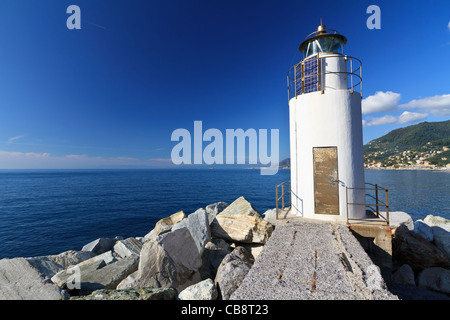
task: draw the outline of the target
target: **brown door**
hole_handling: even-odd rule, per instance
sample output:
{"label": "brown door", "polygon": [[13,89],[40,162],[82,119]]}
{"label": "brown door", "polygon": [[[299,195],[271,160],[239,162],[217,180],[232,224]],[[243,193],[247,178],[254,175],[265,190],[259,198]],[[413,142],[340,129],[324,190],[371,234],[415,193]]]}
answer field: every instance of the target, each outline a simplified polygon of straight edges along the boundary
{"label": "brown door", "polygon": [[314,174],[314,190],[315,214],[330,214],[339,215],[339,191],[338,170],[337,151],[337,147],[315,147],[313,150]]}

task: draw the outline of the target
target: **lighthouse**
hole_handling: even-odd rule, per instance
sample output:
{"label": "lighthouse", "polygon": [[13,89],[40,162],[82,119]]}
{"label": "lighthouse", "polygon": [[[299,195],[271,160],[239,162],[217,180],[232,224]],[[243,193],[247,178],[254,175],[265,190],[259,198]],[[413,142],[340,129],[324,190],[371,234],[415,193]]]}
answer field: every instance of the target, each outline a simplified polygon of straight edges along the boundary
{"label": "lighthouse", "polygon": [[362,94],[362,66],[360,60],[344,54],[344,49],[347,39],[335,30],[328,29],[322,24],[300,44],[299,49],[303,56],[302,60],[288,71],[288,87],[291,166],[291,211],[294,216],[331,221],[351,219],[363,219],[365,215],[365,205],[348,205],[348,203],[364,203],[364,169],[361,104]]}

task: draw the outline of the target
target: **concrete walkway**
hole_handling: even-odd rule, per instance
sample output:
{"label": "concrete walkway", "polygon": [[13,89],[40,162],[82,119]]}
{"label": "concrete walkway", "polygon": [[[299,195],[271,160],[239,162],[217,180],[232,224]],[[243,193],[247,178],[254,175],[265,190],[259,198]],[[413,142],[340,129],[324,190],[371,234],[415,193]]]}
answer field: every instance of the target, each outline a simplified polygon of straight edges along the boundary
{"label": "concrete walkway", "polygon": [[305,299],[310,300],[349,299],[380,300],[398,298],[387,290],[378,269],[373,263],[346,225],[334,223],[313,221],[296,218],[284,220],[278,222],[272,235],[238,289],[232,294],[231,299],[255,300],[286,300]]}

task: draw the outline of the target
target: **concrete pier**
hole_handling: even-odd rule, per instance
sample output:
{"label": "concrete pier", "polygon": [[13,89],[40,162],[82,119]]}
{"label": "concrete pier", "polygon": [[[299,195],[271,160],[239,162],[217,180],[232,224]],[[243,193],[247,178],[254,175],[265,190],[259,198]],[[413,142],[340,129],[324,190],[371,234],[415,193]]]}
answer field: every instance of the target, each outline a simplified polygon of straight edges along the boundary
{"label": "concrete pier", "polygon": [[277,300],[312,299],[316,300],[331,299],[358,300],[356,299],[373,300],[398,299],[392,294],[386,289],[386,284],[380,273],[380,268],[374,264],[360,243],[355,237],[347,225],[334,222],[323,222],[300,218],[287,218],[277,222],[274,232],[240,286],[232,295],[230,299],[272,299]]}

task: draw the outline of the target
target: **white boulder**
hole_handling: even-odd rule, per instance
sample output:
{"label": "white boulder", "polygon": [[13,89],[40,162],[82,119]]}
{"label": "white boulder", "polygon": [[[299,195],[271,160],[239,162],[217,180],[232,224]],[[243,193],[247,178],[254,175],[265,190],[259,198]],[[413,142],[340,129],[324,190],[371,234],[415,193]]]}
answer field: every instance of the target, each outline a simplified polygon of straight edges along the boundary
{"label": "white boulder", "polygon": [[208,216],[209,224],[211,224],[214,219],[216,215],[223,211],[228,205],[227,203],[223,202],[216,202],[218,203],[214,203],[207,206],[206,207],[205,209]]}
{"label": "white boulder", "polygon": [[172,232],[182,228],[187,228],[197,248],[197,255],[201,255],[206,244],[211,238],[211,234],[209,222],[207,213],[205,209],[200,208],[186,218],[176,224],[172,228]]}
{"label": "white boulder", "polygon": [[159,236],[170,231],[171,231],[173,225],[181,221],[187,217],[183,211],[179,211],[167,217],[162,219],[157,222],[153,230],[152,230],[147,234],[146,234],[144,238],[149,239],[155,239]]}
{"label": "white boulder", "polygon": [[62,298],[68,298],[69,296],[67,292],[59,287],[48,279],[46,279],[44,275],[28,261],[24,258],[5,259],[0,260],[0,300],[58,300]]}
{"label": "white boulder", "polygon": [[432,227],[434,226],[438,226],[447,231],[450,232],[450,220],[439,216],[429,215],[427,215],[424,220],[425,223]]}
{"label": "white boulder", "polygon": [[224,258],[218,269],[217,274],[215,279],[215,283],[221,296],[223,300],[228,300],[233,293],[241,284],[243,280],[251,268],[252,263],[245,248],[238,246],[229,254]]}
{"label": "white boulder", "polygon": [[[412,218],[408,213],[400,211],[390,211],[389,214],[389,224],[391,228],[398,227],[402,226],[400,225],[404,225],[406,226],[408,230],[413,231],[414,229],[414,222]],[[380,214],[385,220],[386,218],[386,212],[380,212]]]}
{"label": "white boulder", "polygon": [[142,248],[143,243],[135,238],[131,237],[126,239],[118,241],[117,241],[113,248],[114,252],[120,256],[121,258],[125,258],[131,256],[132,254],[139,255]]}
{"label": "white boulder", "polygon": [[273,230],[273,225],[263,219],[262,219],[260,215],[244,197],[240,197],[231,204],[224,210],[218,214],[211,225],[211,232],[213,237],[221,238],[227,241],[234,241],[248,243],[265,243],[269,238]]}
{"label": "white boulder", "polygon": [[115,239],[105,238],[99,238],[85,245],[81,250],[81,251],[92,252],[98,255],[108,251],[112,249],[115,243]]}
{"label": "white boulder", "polygon": [[433,233],[434,243],[440,250],[444,252],[450,261],[450,220],[439,216],[429,215],[425,217],[424,222],[431,227]]}
{"label": "white boulder", "polygon": [[210,278],[207,279],[200,282],[190,286],[183,290],[178,296],[180,300],[218,300],[218,292],[214,283]]}

